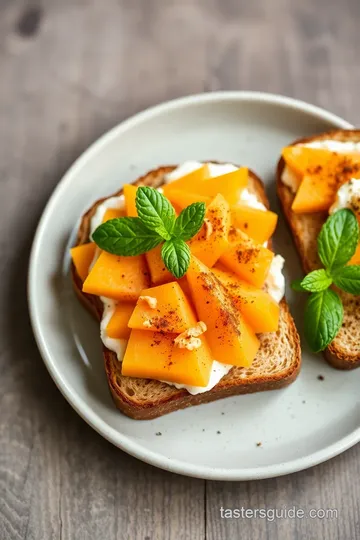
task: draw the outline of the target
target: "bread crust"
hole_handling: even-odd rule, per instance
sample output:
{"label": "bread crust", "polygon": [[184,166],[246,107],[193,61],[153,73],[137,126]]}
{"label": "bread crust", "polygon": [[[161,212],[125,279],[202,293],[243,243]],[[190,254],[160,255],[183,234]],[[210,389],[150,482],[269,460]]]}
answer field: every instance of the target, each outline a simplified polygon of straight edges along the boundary
{"label": "bread crust", "polygon": [[[129,378],[121,375],[121,364],[117,359],[116,354],[105,347],[103,349],[104,364],[111,395],[117,408],[132,419],[152,419],[177,410],[231,396],[268,390],[283,388],[295,380],[299,372],[301,363],[301,356],[299,338],[294,322],[291,316],[285,298],[281,303],[282,317],[285,323],[291,344],[291,348],[293,356],[289,368],[274,375],[254,378],[249,381],[244,378],[225,377],[211,390],[202,394],[192,395],[185,390],[171,387],[171,393],[167,392],[164,396],[160,395],[155,399],[150,400],[146,403],[137,401],[135,397],[122,390]],[[100,321],[102,315],[102,304],[99,298],[82,292],[82,282],[72,263],[71,269],[73,285],[77,296],[84,306]],[[133,185],[150,185],[158,188],[163,182],[164,175],[173,170],[176,166],[164,166],[150,172],[138,179]],[[89,241],[90,220],[97,208],[106,198],[97,201],[82,217],[75,246]],[[263,183],[253,172],[249,171],[254,188],[259,198],[268,209],[269,205]],[[112,196],[119,196],[123,192],[121,190]],[[164,383],[154,381],[162,388]],[[275,333],[273,339],[277,339]]]}
{"label": "bread crust", "polygon": [[[305,274],[321,266],[320,260],[315,249],[311,257],[306,249],[303,233],[306,229],[313,237],[315,243],[317,236],[329,213],[323,212],[311,214],[295,214],[290,208],[295,197],[290,188],[282,182],[282,174],[285,167],[285,160],[281,157],[277,164],[276,175],[276,179],[277,193],[287,222],[291,231]],[[324,352],[324,356],[330,365],[337,369],[346,370],[354,369],[360,366],[360,351],[352,350],[341,335],[336,337]],[[299,139],[291,143],[289,146],[306,143],[317,140],[330,140],[360,142],[360,130],[334,130],[317,135]],[[360,297],[355,297],[344,292],[337,290],[343,300],[344,308],[344,313],[347,319],[352,319],[352,312],[355,306],[360,305]]]}

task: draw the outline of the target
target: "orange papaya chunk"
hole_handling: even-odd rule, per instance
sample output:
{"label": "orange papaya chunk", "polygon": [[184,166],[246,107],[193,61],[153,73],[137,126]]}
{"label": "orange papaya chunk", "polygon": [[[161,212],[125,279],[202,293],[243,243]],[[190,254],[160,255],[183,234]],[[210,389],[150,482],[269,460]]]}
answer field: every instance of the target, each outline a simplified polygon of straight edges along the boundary
{"label": "orange papaya chunk", "polygon": [[328,167],[332,160],[335,165],[339,157],[344,159],[344,155],[335,153],[325,149],[319,149],[298,145],[283,148],[282,155],[287,166],[297,175],[301,177],[306,174],[310,174],[315,171],[319,167]]}
{"label": "orange papaya chunk", "polygon": [[127,257],[114,255],[107,252],[103,251],[97,260],[85,281],[83,285],[83,291],[87,293],[119,300],[128,301],[136,301],[142,290],[148,287],[150,283],[146,261],[144,256]]}
{"label": "orange papaya chunk", "polygon": [[123,187],[123,191],[125,199],[126,215],[129,217],[137,217],[137,211],[135,202],[136,198],[137,186],[136,186],[129,184],[125,184]]}
{"label": "orange papaya chunk", "polygon": [[258,350],[260,344],[254,332],[240,313],[225,288],[216,277],[213,272],[197,259],[193,255],[186,275],[192,294],[192,299],[195,305],[199,319],[203,321],[207,326],[206,336],[214,359],[226,364],[246,367],[250,366]]}
{"label": "orange papaya chunk", "polygon": [[274,253],[260,244],[256,243],[240,230],[236,229],[229,234],[229,247],[221,256],[219,260],[227,269],[233,272],[244,281],[258,288],[263,287],[270,268],[271,263],[274,257]]}
{"label": "orange papaya chunk", "polygon": [[163,194],[170,200],[171,193],[174,191],[190,192],[194,192],[193,187],[201,183],[209,177],[209,171],[208,167],[205,163],[197,169],[180,178],[162,186],[163,190]]}
{"label": "orange papaya chunk", "polygon": [[122,302],[117,304],[114,312],[106,328],[106,332],[108,337],[116,339],[129,339],[130,334],[131,330],[128,326],[128,322],[135,307],[135,302]]}
{"label": "orange papaya chunk", "polygon": [[225,287],[239,310],[251,327],[255,333],[274,332],[278,330],[280,309],[279,306],[271,296],[265,291],[250,285],[239,279],[236,275],[217,268],[212,268],[215,275]]}
{"label": "orange papaya chunk", "polygon": [[123,217],[127,214],[126,213],[125,209],[115,208],[110,208],[108,209],[107,209],[104,215],[102,222],[104,223],[112,219]]}
{"label": "orange papaya chunk", "polygon": [[305,175],[295,196],[292,206],[293,213],[307,213],[324,211],[328,211],[335,199],[337,191],[342,184],[348,181],[351,177],[356,178],[360,178],[360,165],[349,165],[339,167],[333,170],[326,175],[322,176],[321,173],[317,174]]}
{"label": "orange papaya chunk", "polygon": [[[149,331],[172,333],[181,333],[196,324],[196,316],[190,304],[180,286],[177,282],[173,282],[158,286],[146,289],[142,291],[128,324],[130,328]],[[154,302],[154,308],[149,304]]]}
{"label": "orange papaya chunk", "polygon": [[191,351],[185,348],[179,348],[174,343],[177,334],[160,334],[156,332],[149,332],[144,330],[132,329],[122,364],[122,375],[136,377],[160,380],[169,382],[194,386],[205,387],[209,382],[213,361],[210,349],[204,336],[200,336],[201,346]]}
{"label": "orange papaya chunk", "polygon": [[84,282],[88,275],[89,268],[94,258],[96,249],[96,245],[93,241],[89,243],[83,244],[74,247],[70,249],[71,257],[77,273],[83,282]]}
{"label": "orange papaya chunk", "polygon": [[191,193],[187,191],[177,190],[174,189],[167,194],[167,197],[174,206],[182,210],[191,204],[197,202],[204,202],[207,206],[211,201],[211,197],[194,193]]}
{"label": "orange papaya chunk", "polygon": [[357,247],[357,249],[355,253],[351,259],[348,264],[351,265],[360,265],[360,242]]}
{"label": "orange papaya chunk", "polygon": [[179,284],[185,295],[192,305],[193,305],[191,297],[191,291],[186,278],[186,274],[185,276],[181,278],[178,280],[177,281]]}
{"label": "orange papaya chunk", "polygon": [[203,227],[195,237],[190,240],[189,244],[192,254],[209,267],[212,267],[228,247],[228,237],[231,221],[229,204],[221,194],[217,194],[206,210],[205,221]]}
{"label": "orange papaya chunk", "polygon": [[265,211],[257,208],[253,208],[248,206],[236,205],[231,210],[232,225],[237,228],[245,232],[252,239],[261,244],[269,240],[274,233],[277,223],[278,218],[277,214],[271,211]]}
{"label": "orange papaya chunk", "polygon": [[302,180],[299,187],[292,205],[292,210],[296,213],[309,213],[314,212],[327,211],[333,202],[338,188],[352,177],[356,178],[360,176],[360,153],[354,153],[344,154],[333,152],[323,149],[317,149],[299,146],[284,148],[282,154],[286,163],[296,174],[301,176]]}
{"label": "orange papaya chunk", "polygon": [[161,256],[161,252],[162,246],[160,245],[147,252],[145,255],[149,269],[151,280],[151,285],[160,285],[174,280],[174,276],[168,271]]}
{"label": "orange papaya chunk", "polygon": [[244,167],[222,175],[210,178],[203,182],[193,186],[192,191],[210,197],[215,197],[219,192],[231,206],[236,205],[243,189],[247,186],[248,180],[248,169]]}
{"label": "orange papaya chunk", "polygon": [[321,181],[315,176],[305,175],[296,194],[293,202],[291,208],[294,213],[307,213],[327,211],[333,203],[336,192],[336,189],[329,183]]}

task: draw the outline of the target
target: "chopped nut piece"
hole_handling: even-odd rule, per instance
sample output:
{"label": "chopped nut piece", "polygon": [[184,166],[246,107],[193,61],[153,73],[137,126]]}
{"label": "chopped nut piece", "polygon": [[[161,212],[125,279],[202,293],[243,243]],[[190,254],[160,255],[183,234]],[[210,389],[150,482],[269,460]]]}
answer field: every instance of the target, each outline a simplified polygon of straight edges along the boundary
{"label": "chopped nut piece", "polygon": [[184,337],[180,337],[183,335],[181,334],[174,339],[174,344],[179,348],[185,348],[189,350],[190,351],[200,348],[202,343],[200,339],[201,338],[191,337],[192,336]]}
{"label": "chopped nut piece", "polygon": [[146,328],[150,328],[152,325],[152,321],[149,319],[143,321],[143,326]]}
{"label": "chopped nut piece", "polygon": [[201,341],[198,336],[202,335],[207,329],[206,324],[201,320],[199,323],[180,334],[174,339],[174,343],[177,347],[182,348],[186,348],[189,350],[199,349],[201,345]]}
{"label": "chopped nut piece", "polygon": [[185,333],[192,337],[197,337],[206,332],[207,328],[206,324],[202,321],[199,321],[195,326],[188,329]]}
{"label": "chopped nut piece", "polygon": [[205,234],[205,240],[206,240],[212,235],[213,231],[213,227],[212,223],[208,218],[204,218]]}
{"label": "chopped nut piece", "polygon": [[157,305],[157,298],[149,296],[139,296],[139,300],[142,301],[146,302],[151,309],[156,309]]}

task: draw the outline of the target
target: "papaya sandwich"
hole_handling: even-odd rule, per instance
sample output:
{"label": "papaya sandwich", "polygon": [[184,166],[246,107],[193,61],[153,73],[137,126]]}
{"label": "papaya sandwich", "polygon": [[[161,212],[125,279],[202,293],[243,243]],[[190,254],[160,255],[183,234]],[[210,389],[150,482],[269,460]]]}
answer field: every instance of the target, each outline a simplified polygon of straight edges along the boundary
{"label": "papaya sandwich", "polygon": [[273,253],[271,238],[277,223],[277,215],[271,212],[262,182],[251,170],[229,164],[187,162],[179,166],[160,167],[139,178],[135,183],[126,185],[111,197],[97,201],[82,217],[75,246],[71,249],[73,285],[79,300],[99,319],[105,369],[111,394],[117,407],[125,414],[136,419],[149,419],[183,408],[235,395],[280,388],[293,382],[299,372],[301,360],[298,334],[284,297],[283,258]]}
{"label": "papaya sandwich", "polygon": [[308,342],[314,352],[324,351],[325,357],[332,366],[341,369],[352,369],[360,366],[360,235],[359,231],[360,215],[360,130],[338,130],[296,141],[284,148],[277,169],[277,190],[283,210],[290,227],[306,276],[292,285],[296,290],[309,293],[306,306],[304,331]]}

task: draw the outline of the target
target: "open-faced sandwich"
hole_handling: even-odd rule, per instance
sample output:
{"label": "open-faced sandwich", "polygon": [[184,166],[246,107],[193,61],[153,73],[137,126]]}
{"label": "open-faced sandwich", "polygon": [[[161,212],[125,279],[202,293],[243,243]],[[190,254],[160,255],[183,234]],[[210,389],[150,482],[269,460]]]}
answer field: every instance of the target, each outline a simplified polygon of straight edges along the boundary
{"label": "open-faced sandwich", "polygon": [[294,289],[311,293],[307,301],[305,317],[305,335],[310,346],[316,352],[325,350],[325,355],[330,364],[339,369],[351,369],[360,365],[360,241],[359,234],[360,212],[360,130],[339,130],[296,141],[284,149],[277,170],[277,191],[286,217],[291,229],[305,272],[310,272],[305,278],[294,284]]}
{"label": "open-faced sandwich", "polygon": [[284,297],[283,258],[271,251],[271,239],[278,217],[268,209],[268,201],[261,181],[252,171],[229,164],[187,162],[179,166],[162,167],[148,173],[109,198],[97,201],[82,217],[75,246],[71,249],[73,282],[76,293],[84,304],[100,320],[100,333],[104,348],[105,368],[111,393],[118,408],[128,416],[138,419],[149,419],[183,408],[234,395],[284,387],[296,378],[300,367],[300,351],[298,335]]}

